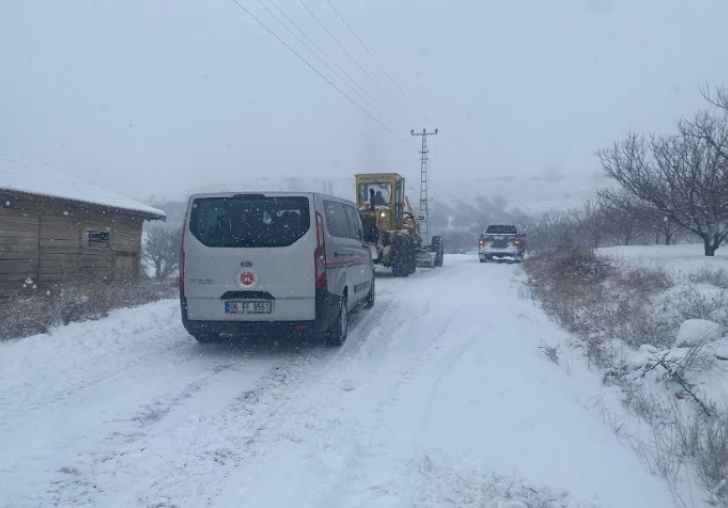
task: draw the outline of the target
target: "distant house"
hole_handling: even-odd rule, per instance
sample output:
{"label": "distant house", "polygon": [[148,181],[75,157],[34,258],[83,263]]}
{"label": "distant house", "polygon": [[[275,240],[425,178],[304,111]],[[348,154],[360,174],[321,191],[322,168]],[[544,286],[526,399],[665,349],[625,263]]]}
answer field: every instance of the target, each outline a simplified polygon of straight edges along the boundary
{"label": "distant house", "polygon": [[98,284],[138,280],[140,270],[142,225],[144,221],[165,220],[164,212],[109,191],[83,182],[56,169],[0,157],[0,298],[13,296],[29,286],[44,289],[67,284]]}

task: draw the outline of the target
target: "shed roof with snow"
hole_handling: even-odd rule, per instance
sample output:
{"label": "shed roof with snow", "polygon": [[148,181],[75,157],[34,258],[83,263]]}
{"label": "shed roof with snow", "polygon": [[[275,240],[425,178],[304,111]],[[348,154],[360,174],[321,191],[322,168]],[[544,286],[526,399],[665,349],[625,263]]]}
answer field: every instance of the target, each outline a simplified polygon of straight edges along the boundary
{"label": "shed roof with snow", "polygon": [[9,191],[34,196],[46,197],[70,201],[82,204],[94,205],[137,214],[148,220],[164,220],[166,214],[162,211],[106,189],[101,188],[83,181],[57,169],[12,158],[0,157],[0,191]]}

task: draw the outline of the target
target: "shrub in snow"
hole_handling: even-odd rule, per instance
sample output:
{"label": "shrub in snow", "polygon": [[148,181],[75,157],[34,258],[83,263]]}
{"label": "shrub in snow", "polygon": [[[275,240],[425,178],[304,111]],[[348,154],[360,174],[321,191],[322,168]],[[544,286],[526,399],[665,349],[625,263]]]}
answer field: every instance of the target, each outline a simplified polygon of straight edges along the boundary
{"label": "shrub in snow", "polygon": [[176,294],[176,285],[171,283],[147,283],[129,283],[71,286],[67,286],[43,292],[30,289],[15,298],[0,301],[0,339],[18,338],[46,332],[53,326],[78,321],[90,320],[103,318],[113,309],[139,305],[166,298],[173,298]]}
{"label": "shrub in snow", "polygon": [[689,275],[689,280],[696,284],[709,284],[724,289],[728,289],[728,271],[721,267],[714,267],[710,265],[705,265]]}
{"label": "shrub in snow", "polygon": [[703,319],[690,319],[685,321],[681,324],[677,335],[676,344],[677,347],[693,347],[700,346],[712,341],[719,339],[723,334],[722,326],[718,323]]}
{"label": "shrub in snow", "polygon": [[641,293],[651,293],[657,291],[665,291],[671,289],[675,284],[673,277],[665,269],[658,267],[639,267],[633,268],[627,267],[620,270],[615,270],[614,275],[618,283]]}

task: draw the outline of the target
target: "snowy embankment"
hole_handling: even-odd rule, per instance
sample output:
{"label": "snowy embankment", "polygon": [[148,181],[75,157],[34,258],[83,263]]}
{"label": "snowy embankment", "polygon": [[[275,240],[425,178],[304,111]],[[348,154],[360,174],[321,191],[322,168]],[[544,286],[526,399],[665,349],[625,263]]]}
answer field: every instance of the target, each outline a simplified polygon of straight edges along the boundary
{"label": "snowy embankment", "polygon": [[599,253],[609,257],[632,265],[650,267],[657,266],[668,270],[677,275],[698,271],[706,266],[728,270],[728,244],[718,249],[713,257],[704,257],[703,244],[681,244],[677,245],[619,246],[599,249]]}
{"label": "snowy embankment", "polygon": [[[186,335],[179,322],[177,301],[165,301],[115,312],[104,320],[75,324],[22,340],[0,343],[0,507],[17,508],[41,506],[134,507],[205,506],[236,507],[456,507],[635,508],[671,506],[672,498],[663,481],[645,471],[632,449],[622,445],[595,406],[619,408],[621,391],[608,386],[576,355],[565,370],[551,363],[539,348],[569,338],[542,312],[518,296],[518,267],[506,264],[480,264],[475,256],[449,256],[443,269],[425,270],[404,280],[380,276],[376,308],[355,315],[349,340],[340,350],[282,340],[275,344],[261,340],[199,345]],[[634,428],[638,421],[625,417],[624,426]]]}
{"label": "snowy embankment", "polygon": [[605,411],[605,416],[623,440],[635,448],[647,468],[666,478],[685,506],[699,506],[704,500],[719,506],[728,505],[728,332],[728,252],[719,251],[713,258],[703,256],[702,245],[619,247],[600,249],[598,258],[574,254],[541,257],[528,262],[531,294],[557,321],[574,334],[572,338],[548,346],[547,352],[557,355],[566,351],[581,351],[601,370],[605,384],[622,388],[625,409],[650,425],[640,429],[630,429],[622,425],[623,411]]}
{"label": "snowy embankment", "polygon": [[692,387],[688,388],[662,383],[656,385],[667,389],[661,393],[681,397],[688,390],[695,392],[701,402],[715,408],[716,412],[728,413],[728,248],[719,249],[714,257],[704,257],[701,243],[686,245],[637,247],[621,247],[602,249],[601,254],[632,267],[645,268],[649,270],[663,270],[672,277],[669,286],[652,297],[654,302],[654,319],[664,319],[671,324],[667,332],[667,347],[643,346],[637,351],[621,353],[631,368],[640,371],[640,378],[648,380],[665,373],[653,365],[662,358],[669,364],[692,362],[684,373]]}

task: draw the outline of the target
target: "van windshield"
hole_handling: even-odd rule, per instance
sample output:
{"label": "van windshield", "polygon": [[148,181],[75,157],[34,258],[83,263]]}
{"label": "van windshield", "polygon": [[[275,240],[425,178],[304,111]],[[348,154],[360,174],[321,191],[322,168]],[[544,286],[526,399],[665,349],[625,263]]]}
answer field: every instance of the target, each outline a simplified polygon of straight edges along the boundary
{"label": "van windshield", "polygon": [[276,197],[252,196],[241,199],[232,197],[206,198],[195,199],[192,205],[190,220],[190,233],[202,243],[210,247],[278,247],[289,246],[304,236],[310,227],[309,199],[305,197]]}

